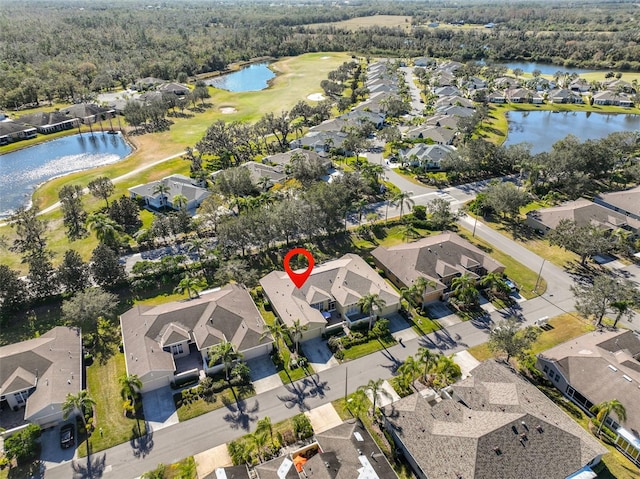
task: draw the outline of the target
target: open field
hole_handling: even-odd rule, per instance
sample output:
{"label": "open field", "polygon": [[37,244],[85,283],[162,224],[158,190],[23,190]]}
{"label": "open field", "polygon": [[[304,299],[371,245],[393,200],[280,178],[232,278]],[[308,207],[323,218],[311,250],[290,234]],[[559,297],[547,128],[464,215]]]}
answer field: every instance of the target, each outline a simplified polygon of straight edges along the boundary
{"label": "open field", "polygon": [[412,27],[411,22],[412,17],[400,15],[376,15],[374,16],[360,17],[337,22],[309,24],[308,27],[332,27],[354,31],[360,29],[378,26],[379,27],[395,28],[396,27],[402,28],[407,31],[410,31]]}

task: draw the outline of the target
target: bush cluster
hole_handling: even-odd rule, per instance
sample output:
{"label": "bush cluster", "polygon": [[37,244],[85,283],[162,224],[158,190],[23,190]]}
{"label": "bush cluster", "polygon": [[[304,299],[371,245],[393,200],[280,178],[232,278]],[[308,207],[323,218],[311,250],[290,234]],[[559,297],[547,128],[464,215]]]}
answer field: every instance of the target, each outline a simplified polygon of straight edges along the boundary
{"label": "bush cluster", "polygon": [[378,319],[371,330],[368,329],[368,324],[366,323],[355,325],[352,327],[349,335],[341,336],[331,336],[327,343],[328,348],[332,351],[337,359],[342,359],[344,356],[343,350],[357,345],[366,343],[372,340],[378,339],[387,338],[391,335],[388,324],[388,320],[384,319]]}

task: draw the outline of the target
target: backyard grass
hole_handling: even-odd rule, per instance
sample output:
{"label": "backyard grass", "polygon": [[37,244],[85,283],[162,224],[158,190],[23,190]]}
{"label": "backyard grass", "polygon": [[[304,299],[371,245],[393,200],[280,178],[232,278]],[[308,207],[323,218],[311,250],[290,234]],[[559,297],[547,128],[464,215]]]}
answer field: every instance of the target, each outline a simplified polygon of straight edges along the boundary
{"label": "backyard grass", "polygon": [[316,27],[317,28],[330,26],[339,29],[349,30],[353,31],[365,28],[374,27],[401,28],[407,31],[411,31],[412,26],[411,22],[413,17],[400,15],[375,15],[371,16],[359,17],[337,22],[318,23],[307,25],[310,27]]}
{"label": "backyard grass", "polygon": [[[550,319],[548,323],[553,328],[548,330],[543,330],[529,351],[534,354],[540,353],[560,344],[589,332],[595,330],[593,324],[574,313],[566,313]],[[481,362],[496,356],[489,348],[487,342],[468,348],[468,352]]]}
{"label": "backyard grass", "polygon": [[533,292],[538,278],[538,273],[529,269],[502,251],[495,249],[487,242],[477,237],[472,237],[471,232],[462,227],[458,227],[458,234],[475,245],[501,263],[505,266],[505,274],[514,281],[515,281],[519,288],[519,292],[525,299],[531,299],[546,292],[547,284],[543,277],[538,282],[537,292]]}
{"label": "backyard grass", "polygon": [[[95,430],[90,438],[91,452],[94,453],[128,441],[138,436],[138,426],[142,435],[146,434],[144,419],[137,420],[128,418],[123,414],[122,401],[120,394],[120,387],[117,379],[126,373],[124,354],[118,353],[109,358],[107,362],[103,364],[97,361],[87,368],[87,388],[92,398],[96,401],[95,412]],[[78,453],[82,456],[86,456],[86,442],[81,442],[78,448]]]}

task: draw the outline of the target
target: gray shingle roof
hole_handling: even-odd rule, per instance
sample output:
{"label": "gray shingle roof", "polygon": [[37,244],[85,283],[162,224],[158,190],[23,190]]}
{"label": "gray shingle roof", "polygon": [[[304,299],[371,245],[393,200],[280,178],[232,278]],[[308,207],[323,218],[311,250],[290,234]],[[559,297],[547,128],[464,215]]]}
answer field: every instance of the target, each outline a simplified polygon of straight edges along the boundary
{"label": "gray shingle roof", "polygon": [[597,196],[597,198],[608,204],[618,208],[623,211],[628,212],[640,217],[640,185],[634,188],[622,191],[601,194]]}
{"label": "gray shingle roof", "polygon": [[185,331],[192,337],[200,350],[221,342],[223,338],[233,343],[241,353],[269,341],[260,342],[260,337],[263,332],[264,322],[250,295],[243,287],[234,284],[230,284],[218,290],[204,294],[197,298],[186,301],[173,302],[154,307],[137,306],[124,313],[121,317],[122,334],[125,347],[128,373],[142,376],[153,371],[175,370],[172,354],[162,350],[163,346],[186,339]]}
{"label": "gray shingle roof", "polygon": [[342,258],[316,266],[302,288],[297,289],[284,271],[274,271],[263,277],[260,282],[272,305],[286,325],[290,326],[294,320],[300,319],[302,325],[313,323],[325,324],[326,322],[320,311],[311,307],[309,299],[324,297],[332,297],[340,304],[344,306],[355,304],[359,299],[368,294],[378,294],[384,299],[388,306],[399,302],[399,295],[383,278],[360,257],[354,254],[346,254]]}
{"label": "gray shingle roof", "polygon": [[28,419],[45,408],[62,404],[68,393],[76,394],[80,391],[82,383],[82,345],[80,331],[74,328],[56,327],[37,338],[0,347],[0,394],[4,395],[37,385],[36,390],[28,397],[24,419]]}
{"label": "gray shingle roof", "polygon": [[632,431],[640,431],[640,339],[631,331],[612,331],[608,332],[592,332],[556,346],[538,355],[543,360],[553,362],[570,384],[594,404],[613,399],[619,400],[626,407],[627,419],[622,425],[626,429]]}
{"label": "gray shingle roof", "polygon": [[388,248],[381,246],[372,251],[372,255],[376,261],[398,278],[408,288],[419,276],[424,276],[440,284],[436,289],[444,289],[444,284],[440,282],[440,278],[457,273],[469,273],[463,265],[465,263],[470,266],[477,263],[489,272],[500,272],[504,270],[504,266],[453,232],[441,234],[427,237],[415,242],[393,246]]}
{"label": "gray shingle roof", "polygon": [[498,478],[521,479],[541,478],[548,479],[563,479],[607,450],[537,389],[505,366],[494,361],[486,361],[472,371],[472,376],[453,386],[453,399],[443,399],[438,402],[429,402],[417,393],[384,408],[389,424],[428,477],[443,479],[493,479]]}
{"label": "gray shingle roof", "polygon": [[607,229],[614,229],[625,226],[629,226],[634,229],[640,228],[640,221],[626,216],[613,210],[592,202],[586,199],[578,199],[558,206],[531,211],[526,215],[552,229],[556,228],[562,219],[574,220],[578,226],[584,226],[591,225],[601,227]]}

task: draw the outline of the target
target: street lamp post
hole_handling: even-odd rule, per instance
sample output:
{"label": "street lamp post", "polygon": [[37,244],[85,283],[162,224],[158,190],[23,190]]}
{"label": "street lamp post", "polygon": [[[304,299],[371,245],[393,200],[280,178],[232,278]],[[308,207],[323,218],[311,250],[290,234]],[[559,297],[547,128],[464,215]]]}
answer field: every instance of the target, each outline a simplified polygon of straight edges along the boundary
{"label": "street lamp post", "polygon": [[476,213],[475,218],[474,225],[472,233],[472,237],[475,237],[475,233],[478,219],[478,215]]}

